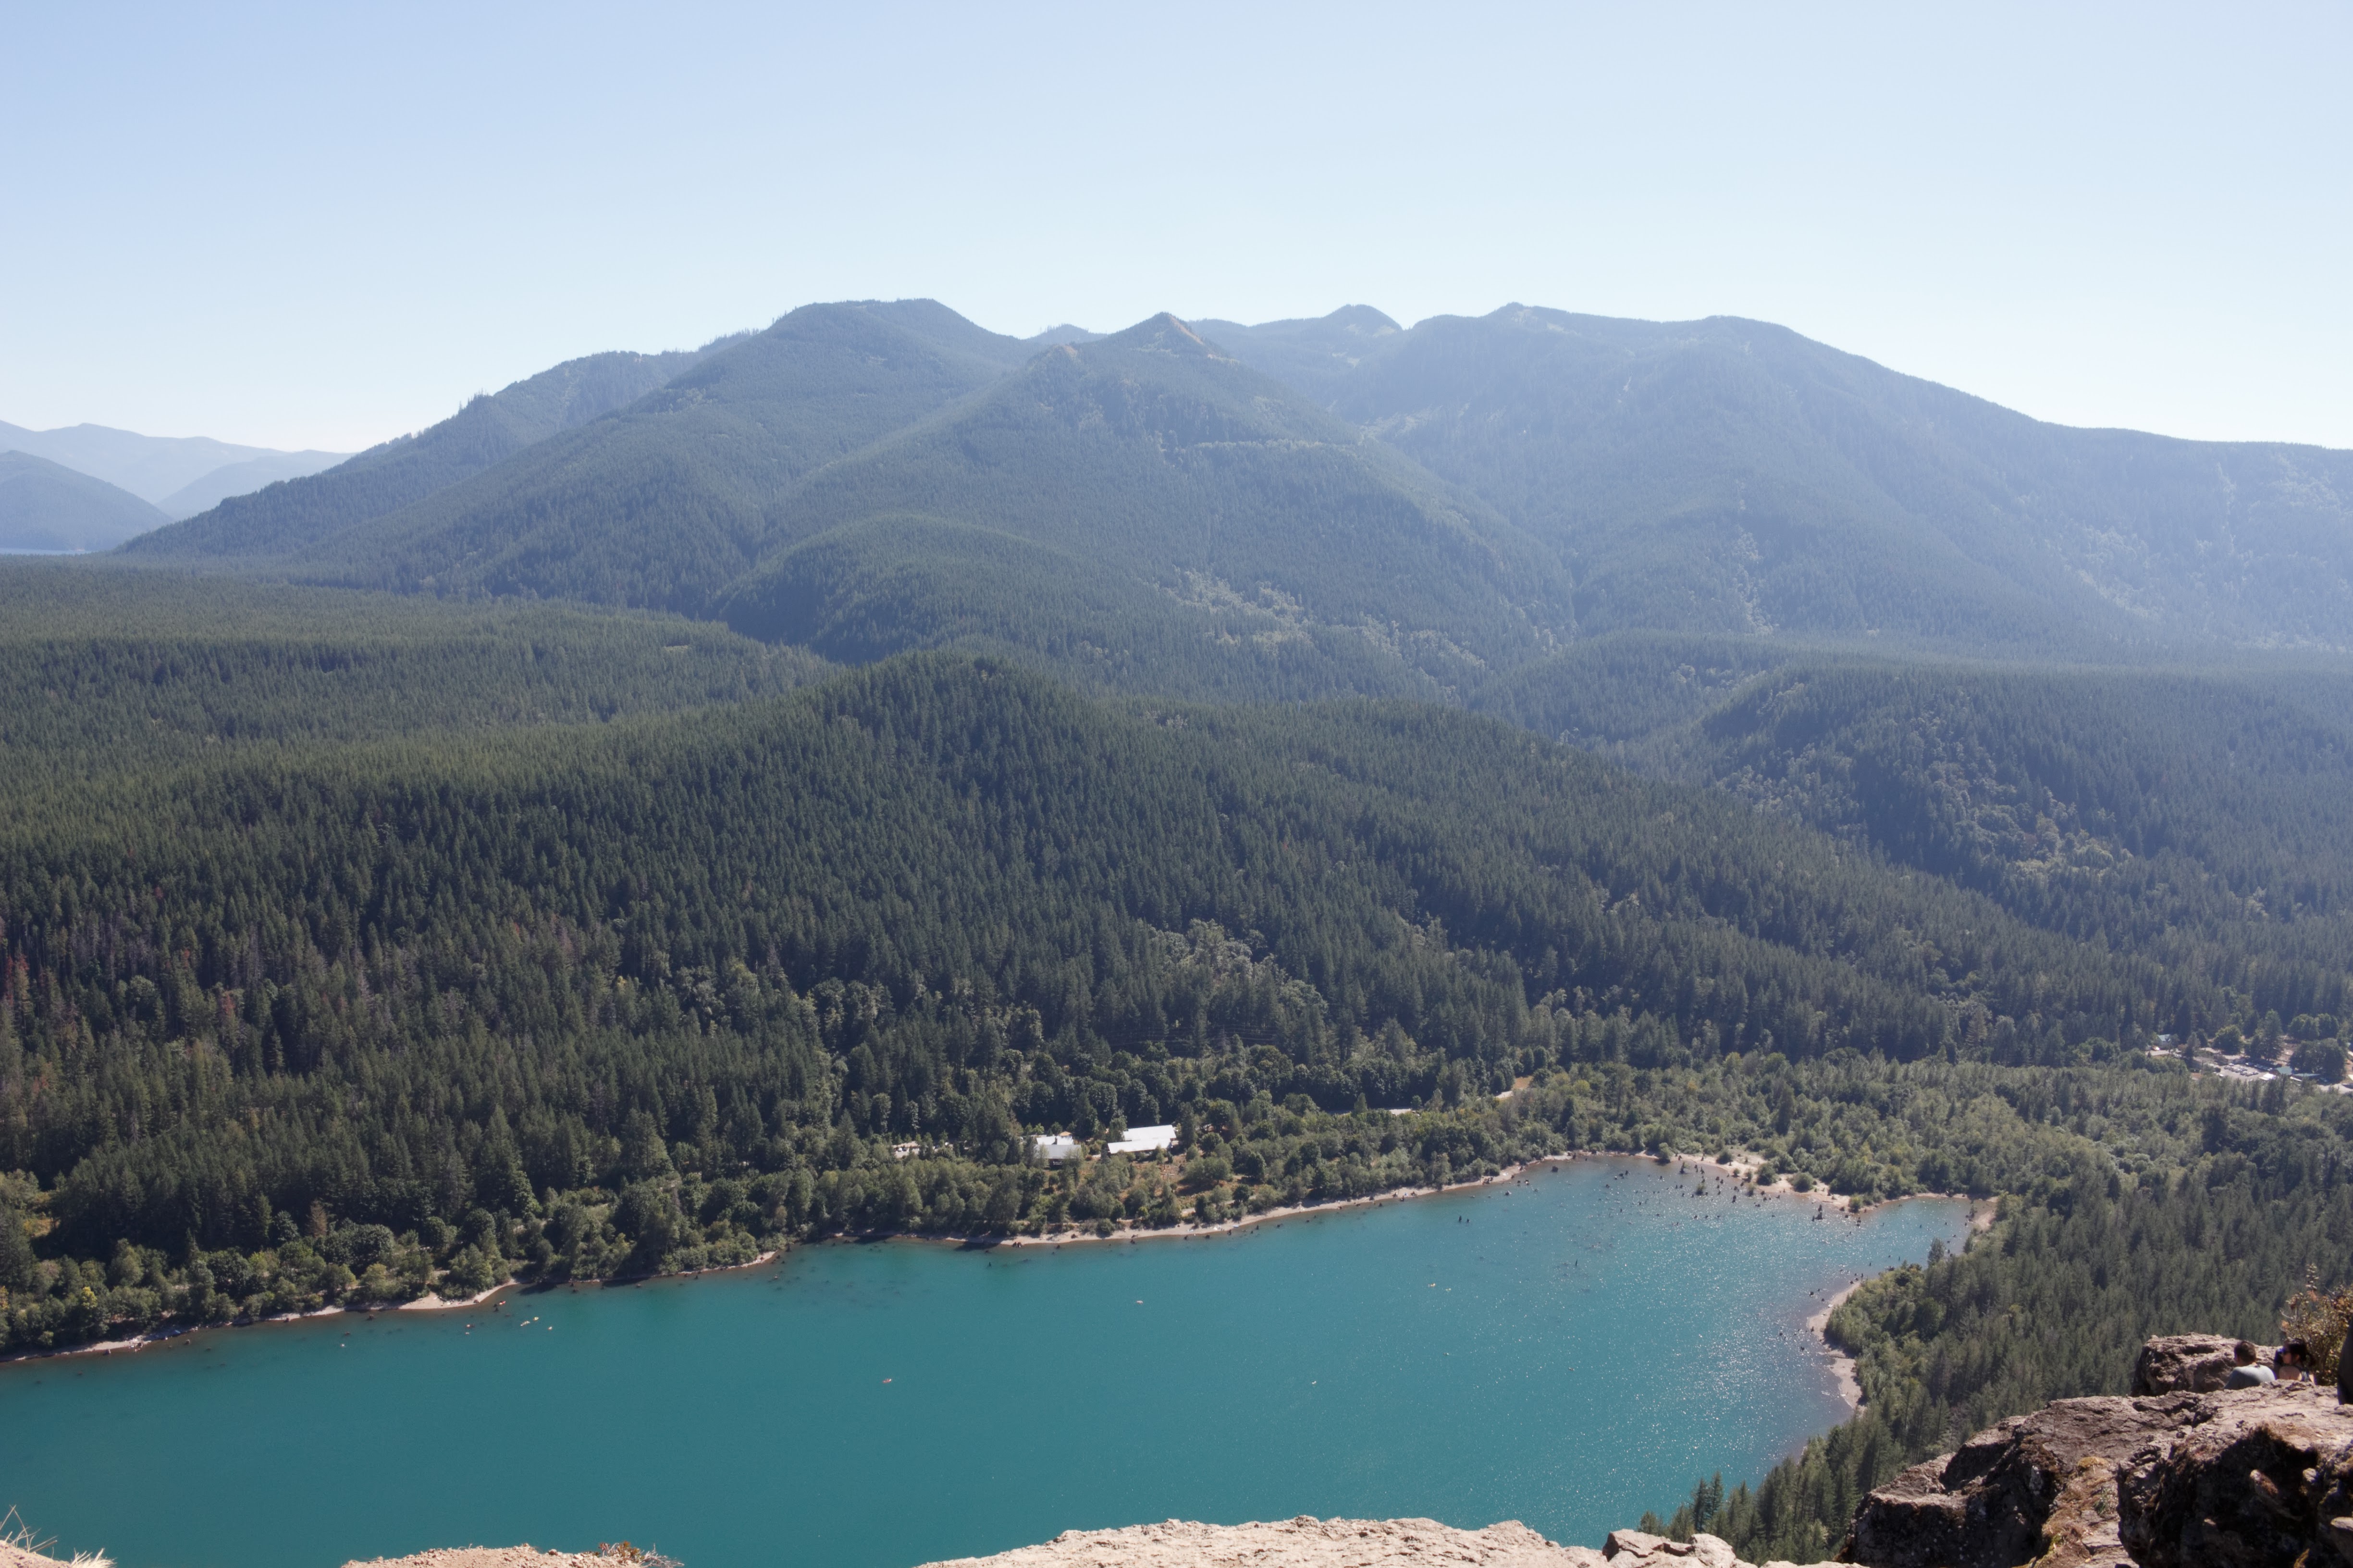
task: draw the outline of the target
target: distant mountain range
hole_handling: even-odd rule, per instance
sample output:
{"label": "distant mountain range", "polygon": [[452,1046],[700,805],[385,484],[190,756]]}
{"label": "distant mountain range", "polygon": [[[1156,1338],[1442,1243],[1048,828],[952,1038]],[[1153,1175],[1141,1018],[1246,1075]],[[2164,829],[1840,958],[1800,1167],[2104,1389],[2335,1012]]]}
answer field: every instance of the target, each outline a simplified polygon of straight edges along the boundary
{"label": "distant mountain range", "polygon": [[211,509],[224,500],[280,480],[314,473],[342,462],[348,454],[310,450],[292,452],[233,444],[205,437],[158,437],[89,424],[36,432],[0,421],[0,452],[21,451],[102,481],[155,507],[166,520],[185,518]]}
{"label": "distant mountain range", "polygon": [[1408,330],[1369,307],[1261,325],[1158,318],[1108,338],[1067,326],[1022,341],[990,333],[932,301],[817,305],[691,354],[595,356],[518,384],[421,434],[142,537],[134,555],[265,576],[405,592],[554,597],[672,610],[861,658],[921,645],[1007,646],[1110,685],[1269,695],[1464,689],[1598,634],[1640,630],[2080,656],[2144,647],[2353,647],[2353,452],[2052,426],[1753,321],[1643,323],[1512,306],[1482,318],[1436,318]]}
{"label": "distant mountain range", "polygon": [[170,521],[164,512],[129,491],[24,451],[0,449],[0,551],[60,552],[107,550]]}

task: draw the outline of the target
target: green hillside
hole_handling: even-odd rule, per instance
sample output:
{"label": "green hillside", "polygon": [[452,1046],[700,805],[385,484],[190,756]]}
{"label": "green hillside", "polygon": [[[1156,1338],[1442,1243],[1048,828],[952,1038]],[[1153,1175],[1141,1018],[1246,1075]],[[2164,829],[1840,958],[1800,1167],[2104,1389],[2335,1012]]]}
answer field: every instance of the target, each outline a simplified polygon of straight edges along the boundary
{"label": "green hillside", "polygon": [[1556,740],[1623,758],[1630,746],[1698,720],[1730,698],[1753,676],[1831,651],[1789,637],[1634,632],[1576,638],[1546,656],[1484,681],[1471,696],[1470,707]]}
{"label": "green hillside", "polygon": [[168,521],[161,510],[126,490],[21,450],[0,450],[0,551],[66,552],[107,550]]}
{"label": "green hillside", "polygon": [[2076,938],[2156,955],[2242,994],[2241,1023],[2342,1012],[2344,954],[2353,949],[2353,863],[2341,827],[2353,815],[2353,670],[2333,665],[2199,672],[2010,668],[1804,659],[1757,679],[1699,721],[1622,753],[1655,771],[1715,786],[1767,812],[1807,822],[1884,858],[1984,892],[2023,919]]}
{"label": "green hillside", "polygon": [[1182,598],[1102,559],[989,529],[892,514],[841,526],[784,550],[737,584],[721,607],[731,626],[749,637],[799,645],[839,663],[863,664],[913,649],[953,648],[1009,657],[1085,688],[1215,700],[1282,700],[1368,693],[1442,700],[1445,689],[1364,631],[1318,625],[1272,595],[1192,595]]}
{"label": "green hillside", "polygon": [[1724,317],[1678,324],[1623,321],[1511,306],[1482,318],[1434,318],[1403,332],[1381,333],[1354,307],[1321,322],[1279,322],[1232,336],[1229,348],[1274,374],[1295,374],[1329,405],[1440,476],[1478,494],[1558,552],[1576,578],[1578,630],[1660,629],[1917,639],[1954,647],[2090,651],[2123,643],[2207,638],[2251,646],[2353,645],[2353,453],[2273,445],[2208,443],[2050,426],[1761,323]]}
{"label": "green hillside", "polygon": [[630,408],[552,438],[414,505],[268,564],[297,579],[403,592],[564,598],[719,616],[762,637],[860,658],[941,645],[1021,653],[1083,684],[1189,696],[1303,698],[1349,691],[1441,696],[1542,651],[1570,588],[1545,553],[1489,511],[1164,318],[1114,337],[1035,352],[922,301],[890,305],[811,307],[699,364]]}
{"label": "green hillside", "polygon": [[[771,511],[771,551],[873,516],[916,513],[1028,539],[1208,611],[1253,606],[1315,638],[1362,637],[1391,658],[1451,687],[1479,678],[1488,667],[1528,658],[1543,647],[1568,584],[1537,548],[1479,504],[1455,493],[1165,316],[1106,339],[1050,350],[986,394],[811,476]],[[737,625],[751,624],[752,584],[735,598]],[[773,635],[792,636],[788,623],[768,616]]]}
{"label": "green hillside", "polygon": [[272,561],[302,550],[446,489],[563,431],[590,422],[649,393],[731,340],[723,340],[700,351],[649,354],[609,353],[570,361],[491,395],[478,395],[449,418],[426,430],[379,445],[326,471],[237,495],[140,543],[132,553],[145,559],[220,563],[230,560]]}
{"label": "green hillside", "polygon": [[[1644,783],[1495,723],[1419,705],[1156,710],[1098,704],[1008,666],[925,656],[727,710],[493,737],[339,745],[19,792],[0,834],[0,908],[10,956],[0,1006],[0,1164],[39,1175],[74,1247],[222,1245],[269,1212],[309,1205],[406,1228],[436,1211],[445,1152],[511,1135],[527,1183],[495,1206],[606,1177],[638,1120],[708,1160],[791,1163],[805,1137],[919,1131],[984,1148],[1013,1121],[1065,1123],[1099,1085],[1101,1112],[1156,1119],[1178,1080],[1219,1073],[1334,1108],[1492,1087],[1550,1062],[1705,1063],[1730,1050],[2079,1059],[2176,1013],[2208,1020],[2223,999],[2148,963],[2029,930],[1974,897],[1873,868],[1817,835],[1695,789]],[[1210,1015],[1180,973],[1205,922],[1243,939],[1238,992]]]}
{"label": "green hillside", "polygon": [[284,560],[283,571],[297,579],[389,591],[554,597],[697,614],[751,564],[765,536],[766,510],[790,482],[997,378],[1029,352],[928,301],[808,306],[702,361],[654,393],[606,417],[553,437],[434,496]]}
{"label": "green hillside", "polygon": [[825,662],[801,650],[768,648],[706,623],[574,606],[469,605],[297,587],[266,586],[76,563],[17,561],[0,565],[0,789],[140,772],[257,751],[274,754],[314,744],[435,732],[480,733],[552,724],[591,724],[774,695],[830,672]]}

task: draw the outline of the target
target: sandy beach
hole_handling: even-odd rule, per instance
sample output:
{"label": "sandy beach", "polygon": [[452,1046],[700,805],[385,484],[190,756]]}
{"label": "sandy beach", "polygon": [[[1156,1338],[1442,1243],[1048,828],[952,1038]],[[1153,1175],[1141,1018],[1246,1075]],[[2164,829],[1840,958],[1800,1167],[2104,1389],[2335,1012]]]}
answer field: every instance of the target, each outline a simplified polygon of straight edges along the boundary
{"label": "sandy beach", "polygon": [[1851,1413],[1859,1411],[1862,1403],[1861,1388],[1855,1377],[1856,1364],[1854,1358],[1829,1342],[1826,1337],[1827,1324],[1831,1314],[1859,1289],[1862,1281],[1859,1279],[1841,1288],[1815,1313],[1807,1320],[1807,1330],[1823,1342],[1823,1350],[1831,1364],[1840,1396]]}

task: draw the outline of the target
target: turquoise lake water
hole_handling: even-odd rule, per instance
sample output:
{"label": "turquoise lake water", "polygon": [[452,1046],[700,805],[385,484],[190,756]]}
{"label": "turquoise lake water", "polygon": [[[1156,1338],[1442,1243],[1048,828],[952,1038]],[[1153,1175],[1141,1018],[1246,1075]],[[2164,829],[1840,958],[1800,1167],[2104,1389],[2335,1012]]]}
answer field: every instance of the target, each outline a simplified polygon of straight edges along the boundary
{"label": "turquoise lake water", "polygon": [[1589,1161],[1545,1168],[1515,1185],[1324,1214],[1221,1237],[979,1250],[910,1242],[811,1247],[756,1270],[634,1287],[510,1295],[502,1310],[333,1317],[196,1335],[135,1354],[0,1365],[0,1500],[65,1549],[106,1549],[125,1568],[318,1568],[434,1545],[651,1543],[694,1568],[759,1564],[895,1568],[1046,1540],[1064,1530],[1162,1520],[1422,1515],[1469,1527],[1515,1517],[1556,1540],[1591,1543],[1651,1506],[1667,1513],[1705,1471],[1749,1480],[1844,1415],[1808,1318],[1836,1288],[1961,1238],[1967,1205],[1928,1199],[1818,1223],[1810,1204],[1692,1196],[1694,1181],[1649,1163]]}

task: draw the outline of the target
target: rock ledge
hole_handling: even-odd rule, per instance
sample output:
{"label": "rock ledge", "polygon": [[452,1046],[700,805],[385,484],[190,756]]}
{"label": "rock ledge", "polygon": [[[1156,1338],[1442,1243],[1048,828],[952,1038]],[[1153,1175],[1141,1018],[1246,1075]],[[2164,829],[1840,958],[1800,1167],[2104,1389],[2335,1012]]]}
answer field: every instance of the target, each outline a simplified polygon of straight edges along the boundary
{"label": "rock ledge", "polygon": [[1555,1544],[1518,1521],[1504,1521],[1472,1531],[1422,1519],[1373,1521],[1300,1517],[1292,1520],[1224,1526],[1176,1521],[1111,1530],[1069,1531],[1050,1542],[987,1557],[953,1560],[925,1568],[1424,1568],[1464,1564],[1486,1568],[1754,1568],[1738,1563],[1727,1543],[1704,1533],[1686,1544],[1632,1531],[1615,1531],[1604,1549]]}

